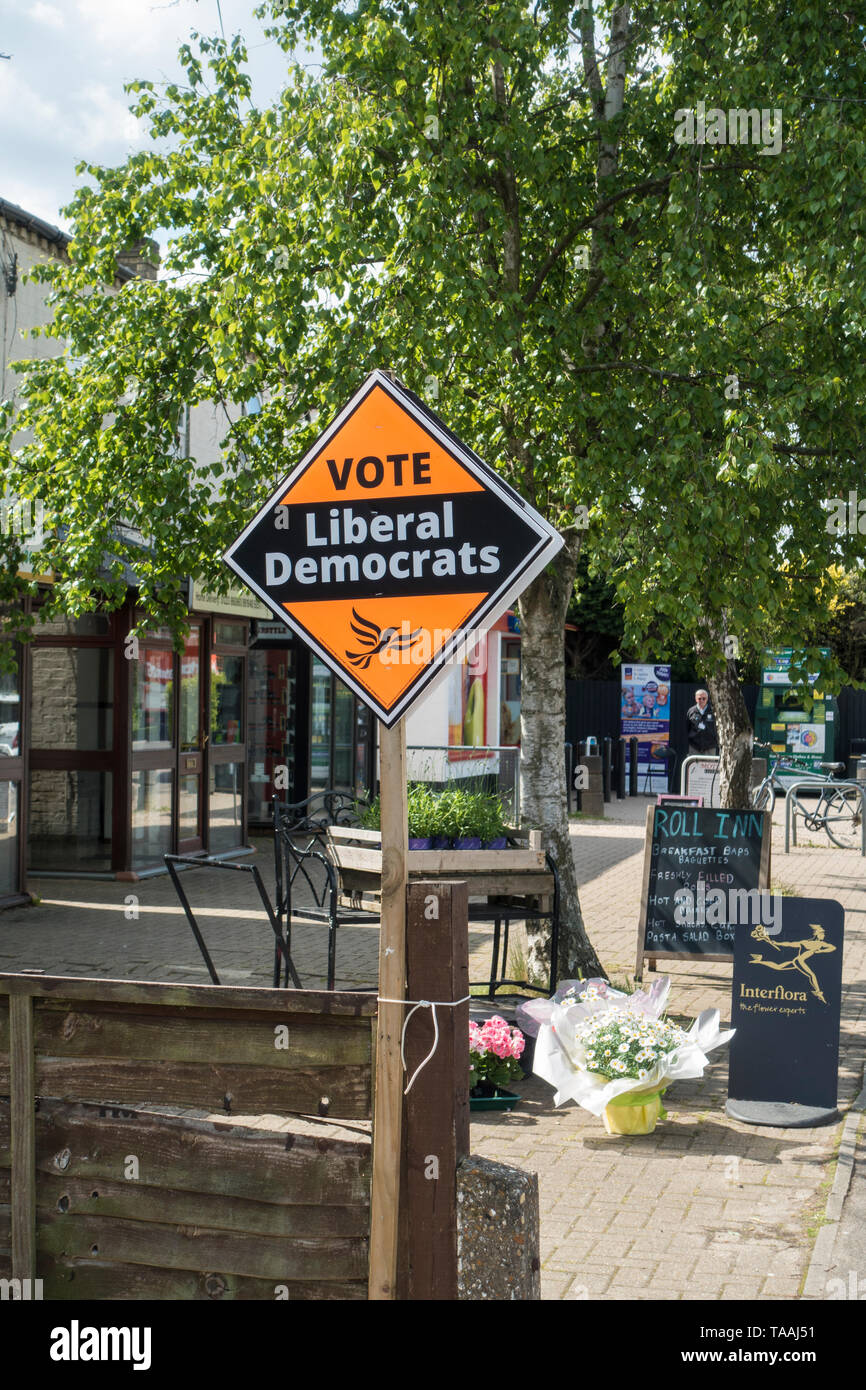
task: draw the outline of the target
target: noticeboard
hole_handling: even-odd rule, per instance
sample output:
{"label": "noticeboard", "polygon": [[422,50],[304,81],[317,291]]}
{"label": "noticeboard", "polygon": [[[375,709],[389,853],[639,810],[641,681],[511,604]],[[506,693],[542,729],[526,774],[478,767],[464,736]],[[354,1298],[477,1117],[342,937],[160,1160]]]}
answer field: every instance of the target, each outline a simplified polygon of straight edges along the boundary
{"label": "noticeboard", "polygon": [[644,958],[732,960],[736,923],[771,923],[775,905],[769,894],[771,818],[766,812],[667,805],[648,807],[636,968],[636,977],[641,978]]}

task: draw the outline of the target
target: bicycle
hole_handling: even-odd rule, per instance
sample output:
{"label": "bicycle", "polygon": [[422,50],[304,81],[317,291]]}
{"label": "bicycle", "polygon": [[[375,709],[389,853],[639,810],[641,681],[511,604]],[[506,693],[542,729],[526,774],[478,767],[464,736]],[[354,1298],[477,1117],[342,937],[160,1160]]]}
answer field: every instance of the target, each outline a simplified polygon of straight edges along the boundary
{"label": "bicycle", "polygon": [[[752,809],[773,812],[777,791],[785,795],[785,788],[776,775],[779,767],[799,772],[820,790],[817,805],[808,808],[800,798],[802,794],[808,795],[811,787],[788,793],[792,798],[794,816],[800,814],[803,818],[806,829],[813,831],[825,830],[831,842],[842,848],[858,848],[861,843],[862,809],[862,795],[860,789],[838,784],[833,773],[845,770],[845,764],[840,762],[817,764],[824,772],[817,771],[814,766],[798,763],[795,756],[777,754],[768,773],[751,795]],[[771,746],[755,743],[755,747],[771,750]]]}

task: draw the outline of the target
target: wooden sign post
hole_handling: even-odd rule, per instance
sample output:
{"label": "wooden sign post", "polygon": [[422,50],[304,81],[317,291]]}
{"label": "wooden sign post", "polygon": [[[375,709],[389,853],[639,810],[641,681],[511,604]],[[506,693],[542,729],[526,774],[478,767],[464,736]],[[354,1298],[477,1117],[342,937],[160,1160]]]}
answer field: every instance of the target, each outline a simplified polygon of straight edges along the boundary
{"label": "wooden sign post", "polygon": [[448,674],[450,661],[461,656],[472,634],[488,630],[559,551],[564,541],[555,530],[392,374],[374,370],[276,489],[226,552],[224,560],[245,585],[379,717],[382,863],[380,958],[369,1279],[370,1299],[396,1297],[401,1151],[402,1070],[400,1041],[406,1012],[407,795],[404,716],[426,691]]}
{"label": "wooden sign post", "polygon": [[406,899],[408,843],[405,721],[400,720],[393,728],[380,728],[380,773],[382,865],[379,965],[379,1007],[376,1052],[373,1132],[374,1136],[369,1271],[369,1299],[390,1300],[396,1296],[403,1076],[400,1044],[405,1008],[399,1001],[405,999],[406,951]]}

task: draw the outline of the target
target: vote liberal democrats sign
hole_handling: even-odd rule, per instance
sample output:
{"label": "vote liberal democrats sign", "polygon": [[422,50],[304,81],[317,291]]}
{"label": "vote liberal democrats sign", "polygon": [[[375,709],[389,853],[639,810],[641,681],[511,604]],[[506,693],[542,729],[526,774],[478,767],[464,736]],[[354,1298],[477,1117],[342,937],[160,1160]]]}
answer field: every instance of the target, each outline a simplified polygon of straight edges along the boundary
{"label": "vote liberal democrats sign", "polygon": [[406,388],[375,370],[226,552],[225,560],[242,581],[390,726],[396,722],[465,644],[469,633],[488,629],[559,550],[563,542],[555,530]]}

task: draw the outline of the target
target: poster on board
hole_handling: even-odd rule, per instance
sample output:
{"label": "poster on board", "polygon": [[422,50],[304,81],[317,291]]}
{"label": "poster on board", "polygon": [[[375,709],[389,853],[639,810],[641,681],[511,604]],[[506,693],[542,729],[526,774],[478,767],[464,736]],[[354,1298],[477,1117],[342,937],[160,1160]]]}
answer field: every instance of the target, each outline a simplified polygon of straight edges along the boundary
{"label": "poster on board", "polygon": [[449,679],[449,717],[448,728],[449,762],[484,758],[484,751],[472,752],[473,748],[483,750],[487,743],[488,689],[488,639],[485,633],[479,639],[476,645],[453,670]]}
{"label": "poster on board", "polygon": [[637,736],[639,740],[638,763],[639,789],[653,794],[668,791],[667,761],[652,756],[654,749],[667,749],[670,735],[670,706],[671,668],[669,664],[640,664],[630,663],[621,665],[621,736],[627,740]]}

